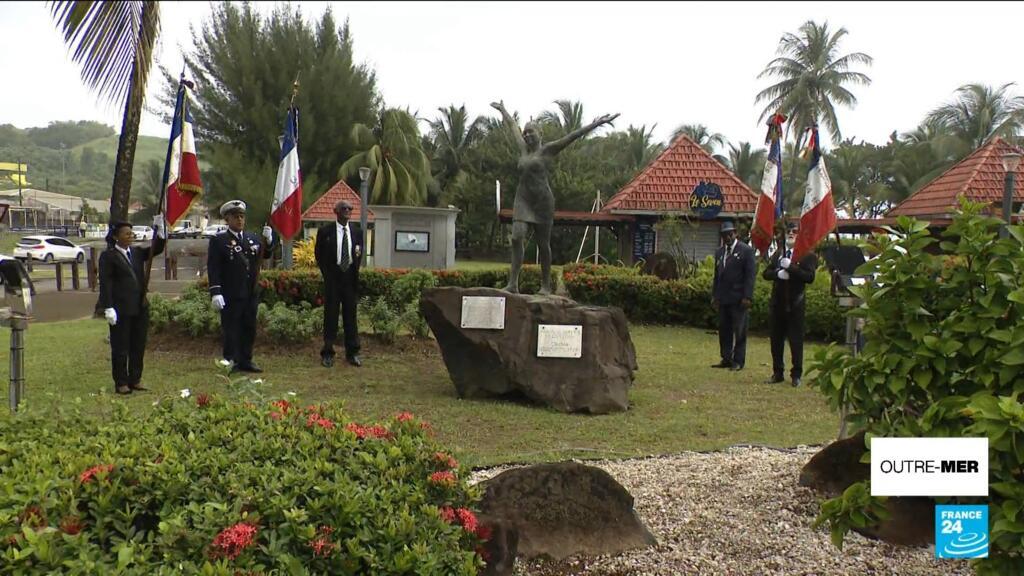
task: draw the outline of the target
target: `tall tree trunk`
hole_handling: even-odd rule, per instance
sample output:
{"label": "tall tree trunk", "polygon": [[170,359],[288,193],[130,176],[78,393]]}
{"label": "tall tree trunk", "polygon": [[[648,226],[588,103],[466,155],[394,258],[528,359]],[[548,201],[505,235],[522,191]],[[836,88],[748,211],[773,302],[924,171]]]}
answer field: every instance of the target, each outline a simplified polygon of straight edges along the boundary
{"label": "tall tree trunk", "polygon": [[110,216],[112,221],[121,220],[127,220],[131,189],[134,160],[141,116],[145,95],[145,86],[136,87],[137,67],[133,67],[132,75],[126,100],[116,159],[110,206]]}

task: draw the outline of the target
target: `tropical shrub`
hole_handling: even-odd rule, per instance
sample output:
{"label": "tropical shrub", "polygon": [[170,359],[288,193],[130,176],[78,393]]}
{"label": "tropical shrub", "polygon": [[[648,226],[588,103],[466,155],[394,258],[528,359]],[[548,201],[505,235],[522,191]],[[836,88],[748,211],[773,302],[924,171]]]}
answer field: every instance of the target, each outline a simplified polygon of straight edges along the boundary
{"label": "tropical shrub", "polygon": [[[1008,239],[998,239],[999,220],[981,215],[979,206],[966,204],[940,240],[928,234],[927,223],[901,218],[898,223],[899,235],[876,237],[868,248],[877,254],[860,272],[877,275],[873,283],[852,289],[865,303],[849,313],[865,319],[865,348],[855,357],[842,347],[830,346],[819,351],[812,366],[811,383],[823,392],[833,409],[848,408],[847,420],[854,430],[865,430],[869,437],[985,437],[989,438],[990,496],[983,501],[976,498],[940,498],[943,503],[988,503],[990,518],[990,558],[972,561],[978,574],[1024,574],[1024,409],[1020,397],[1024,389],[1024,227],[1012,226]],[[879,503],[865,487],[823,504],[820,522],[828,522],[838,543],[851,525],[860,526]],[[927,249],[937,243],[950,258],[930,254]]]}
{"label": "tropical shrub", "polygon": [[307,342],[313,337],[323,334],[323,314],[322,309],[315,309],[307,302],[301,302],[299,306],[291,307],[279,301],[273,307],[260,303],[257,316],[258,325],[275,341],[289,343],[296,343]]}
{"label": "tropical shrub", "polygon": [[214,395],[181,393],[186,398],[162,399],[153,410],[139,411],[116,402],[107,418],[94,418],[67,411],[2,413],[0,426],[0,574],[142,575],[201,574],[214,576],[242,574],[475,575],[484,564],[477,551],[487,530],[478,526],[472,508],[480,494],[465,482],[468,472],[432,439],[427,424],[406,413],[374,425],[353,422],[337,404],[302,406],[291,400],[240,402]]}

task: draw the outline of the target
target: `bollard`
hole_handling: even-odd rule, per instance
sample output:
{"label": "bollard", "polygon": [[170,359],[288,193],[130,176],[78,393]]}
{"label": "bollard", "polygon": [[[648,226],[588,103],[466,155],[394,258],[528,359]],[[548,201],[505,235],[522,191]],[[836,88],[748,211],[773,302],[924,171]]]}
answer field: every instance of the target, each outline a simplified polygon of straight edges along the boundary
{"label": "bollard", "polygon": [[56,277],[56,282],[57,292],[62,291],[63,287],[63,275],[62,264],[58,261],[54,266]]}
{"label": "bollard", "polygon": [[73,290],[77,291],[80,289],[79,264],[77,260],[71,263],[72,283]]}
{"label": "bollard", "polygon": [[9,397],[10,410],[15,413],[24,395],[24,331],[27,327],[27,318],[18,315],[10,317],[11,334],[10,339],[10,374]]}

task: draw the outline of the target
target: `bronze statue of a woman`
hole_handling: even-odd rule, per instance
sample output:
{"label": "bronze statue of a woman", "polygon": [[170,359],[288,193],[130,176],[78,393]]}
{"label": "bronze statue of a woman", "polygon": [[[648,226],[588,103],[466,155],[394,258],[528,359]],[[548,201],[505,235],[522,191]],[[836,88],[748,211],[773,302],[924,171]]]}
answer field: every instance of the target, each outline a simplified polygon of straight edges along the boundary
{"label": "bronze statue of a woman", "polygon": [[509,282],[504,290],[518,294],[518,279],[524,256],[525,239],[530,224],[535,230],[541,266],[541,283],[540,294],[552,294],[550,273],[551,263],[550,237],[554,219],[554,198],[548,182],[548,173],[551,161],[556,155],[569,145],[604,124],[611,123],[619,114],[605,115],[553,142],[543,143],[537,126],[531,122],[526,124],[521,133],[516,122],[505,109],[503,102],[495,102],[490,105],[500,112],[505,123],[513,134],[520,151],[518,166],[520,175],[513,206],[512,257]]}

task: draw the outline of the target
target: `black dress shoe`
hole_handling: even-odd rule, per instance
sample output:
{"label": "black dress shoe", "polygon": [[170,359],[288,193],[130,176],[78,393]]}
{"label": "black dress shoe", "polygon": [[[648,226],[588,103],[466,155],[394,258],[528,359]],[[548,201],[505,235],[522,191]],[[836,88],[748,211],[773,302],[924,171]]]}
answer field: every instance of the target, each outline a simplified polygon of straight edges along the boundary
{"label": "black dress shoe", "polygon": [[232,372],[262,373],[264,371],[254,364],[250,364],[243,366],[235,366],[232,370]]}
{"label": "black dress shoe", "polygon": [[712,368],[731,368],[733,364],[724,361],[719,363],[711,365]]}
{"label": "black dress shoe", "polygon": [[739,371],[743,369],[743,365],[739,364],[735,364],[730,367],[731,372],[732,371]]}
{"label": "black dress shoe", "polygon": [[330,368],[334,366],[334,356],[321,356],[321,365],[327,368]]}
{"label": "black dress shoe", "polygon": [[148,391],[148,389],[144,387],[139,384],[134,384],[129,386],[129,388],[133,391]]}
{"label": "black dress shoe", "polygon": [[774,384],[781,383],[785,381],[784,377],[776,375],[765,381],[765,384]]}
{"label": "black dress shoe", "polygon": [[359,367],[363,366],[361,360],[358,355],[347,356],[348,363],[354,366]]}
{"label": "black dress shoe", "polygon": [[131,388],[127,386],[117,386],[115,390],[116,394],[126,395],[131,394]]}
{"label": "black dress shoe", "polygon": [[801,378],[797,377],[792,379],[792,386],[795,387],[799,387],[802,383],[802,382]]}

